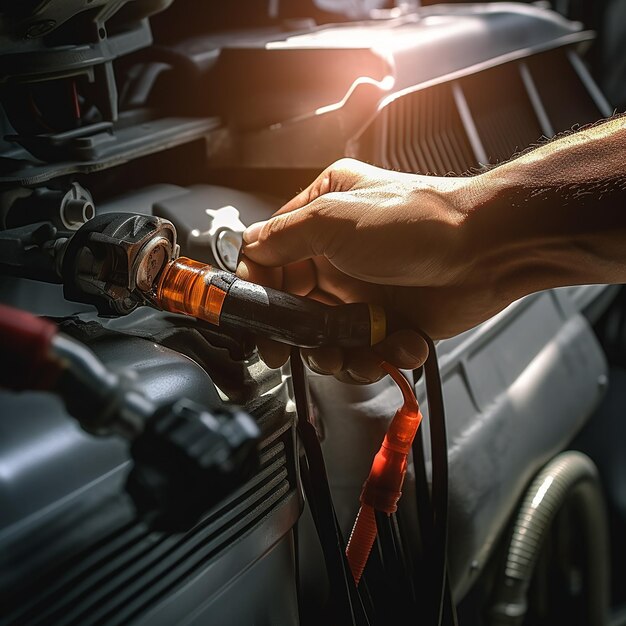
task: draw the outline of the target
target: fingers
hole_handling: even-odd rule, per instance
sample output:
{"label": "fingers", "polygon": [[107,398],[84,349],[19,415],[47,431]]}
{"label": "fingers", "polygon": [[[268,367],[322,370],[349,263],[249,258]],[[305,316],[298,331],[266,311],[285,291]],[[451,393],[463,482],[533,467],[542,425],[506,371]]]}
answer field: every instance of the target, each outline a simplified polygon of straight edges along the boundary
{"label": "fingers", "polygon": [[281,215],[303,207],[322,195],[331,192],[331,178],[327,171],[324,171],[315,181],[275,212],[273,216]]}
{"label": "fingers", "polygon": [[403,369],[415,369],[422,366],[428,357],[428,346],[425,340],[417,333],[411,330],[401,330],[394,333],[378,344],[371,349],[386,361],[398,368]]}
{"label": "fingers", "polygon": [[317,246],[319,246],[319,237],[323,232],[323,220],[317,219],[317,207],[310,204],[300,209],[273,217],[266,221],[257,223],[252,225],[244,231],[242,252],[247,257],[260,264],[276,267],[302,261],[317,255]]}
{"label": "fingers", "polygon": [[274,216],[281,215],[303,207],[323,195],[329,193],[349,190],[356,184],[366,171],[371,170],[372,166],[357,160],[348,158],[344,158],[337,161],[327,168],[306,188],[275,212]]}
{"label": "fingers", "polygon": [[278,342],[259,336],[255,338],[258,351],[260,357],[267,366],[272,369],[276,369],[281,367],[286,363],[289,358],[291,349],[289,345]]}
{"label": "fingers", "polygon": [[[370,384],[386,376],[379,363],[384,360],[400,369],[411,370],[421,367],[428,357],[428,346],[422,337],[413,331],[403,330],[395,333],[373,348],[361,348],[345,350],[332,347],[325,347],[300,350],[303,359],[308,368],[318,374],[331,375],[341,382],[352,384]],[[269,368],[281,368],[290,357],[290,346],[261,337],[257,337],[257,344],[260,357]]]}
{"label": "fingers", "polygon": [[277,266],[304,260],[324,253],[326,246],[340,224],[339,220],[329,221],[328,216],[319,210],[325,206],[332,206],[334,215],[341,215],[341,205],[350,200],[342,193],[352,190],[373,166],[351,159],[341,159],[328,168],[310,185],[282,207],[269,220],[250,225],[243,233],[243,251],[246,256],[264,265]]}
{"label": "fingers", "polygon": [[[414,331],[408,330],[403,330],[395,333],[372,348],[362,348],[347,350],[328,347],[312,349],[301,349],[301,354],[309,369],[319,374],[331,375],[342,382],[354,384],[366,384],[374,382],[385,376],[385,372],[380,366],[380,361],[384,360],[400,369],[411,370],[421,367],[428,357],[428,347],[424,339]],[[275,359],[275,353],[271,353],[270,357]]]}
{"label": "fingers", "polygon": [[378,381],[386,375],[380,366],[381,357],[369,348],[357,348],[344,351],[344,356],[343,369],[338,373],[334,374],[334,377],[342,382],[353,384],[367,384]]}
{"label": "fingers", "polygon": [[345,352],[341,371],[333,374],[339,381],[364,385],[382,379],[386,374],[379,364],[383,360],[400,369],[412,370],[422,366],[428,356],[428,346],[422,337],[414,331],[408,330],[403,330],[395,333],[370,349],[356,349]]}
{"label": "fingers", "polygon": [[338,374],[342,369],[344,356],[342,350],[338,348],[328,347],[313,349],[300,349],[301,355],[304,361],[311,370],[319,374],[332,375]]}
{"label": "fingers", "polygon": [[257,264],[242,256],[239,261],[236,271],[237,277],[249,282],[253,282],[257,284],[276,289],[281,289],[283,281],[283,269],[279,267],[275,268]]}
{"label": "fingers", "polygon": [[[355,301],[378,301],[380,288],[364,281],[358,281],[331,264],[333,244],[346,241],[353,234],[355,222],[354,216],[360,214],[357,198],[350,192],[375,175],[372,166],[348,159],[337,162],[327,169],[308,187],[287,203],[268,220],[251,225],[243,234],[242,258],[236,273],[241,278],[330,304]],[[389,337],[373,348],[345,350],[334,348],[302,349],[301,353],[305,362],[312,371],[333,376],[345,382],[365,384],[382,378],[386,373],[379,366],[383,359],[401,369],[414,369],[420,367],[427,358],[428,350],[426,343],[416,332],[402,331]],[[290,350],[288,346],[259,337],[257,343],[261,357],[267,365],[274,368],[282,366],[289,358]]]}

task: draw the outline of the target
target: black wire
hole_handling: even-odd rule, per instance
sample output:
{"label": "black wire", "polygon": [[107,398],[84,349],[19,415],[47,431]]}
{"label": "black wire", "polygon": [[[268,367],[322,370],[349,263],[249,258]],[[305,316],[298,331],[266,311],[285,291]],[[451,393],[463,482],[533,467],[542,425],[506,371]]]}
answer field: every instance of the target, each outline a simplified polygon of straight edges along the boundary
{"label": "black wire", "polygon": [[403,537],[398,517],[396,513],[388,517],[389,526],[391,527],[393,540],[396,547],[396,552],[399,564],[399,569],[402,573],[401,578],[404,590],[404,594],[407,600],[414,604],[415,600],[414,591],[411,582],[413,578],[412,564],[406,553],[405,548],[406,542]]}
{"label": "black wire", "polygon": [[[397,542],[400,547],[399,553],[402,565],[402,568],[405,573],[407,598],[410,598],[410,604],[416,608],[418,605],[417,589],[415,584],[416,578],[416,569],[415,564],[421,556],[420,550],[415,550],[417,556],[413,557],[413,548],[417,548],[412,541],[408,538],[402,515],[394,515],[391,522],[394,527],[394,531],[397,538]],[[410,524],[409,529],[414,536],[415,532],[414,527]]]}
{"label": "black wire", "polygon": [[[428,344],[429,354],[424,368],[429,420],[432,467],[430,493],[428,486],[422,429],[418,429],[412,445],[413,459],[415,470],[416,500],[423,552],[421,561],[417,565],[413,587],[420,615],[426,624],[435,626],[456,625],[456,610],[451,593],[447,569],[448,523],[448,453],[442,385],[435,345],[430,337],[420,333]],[[391,573],[391,566],[397,572],[402,571],[409,578],[406,563],[402,563],[398,546],[402,544],[398,532],[389,526],[389,521],[377,514],[379,537],[385,573],[397,584],[398,578]]]}
{"label": "black wire", "polygon": [[[424,365],[430,430],[432,469],[432,486],[431,493],[433,524],[433,557],[428,569],[433,587],[433,624],[456,623],[456,612],[449,586],[447,567],[448,529],[448,450],[442,385],[435,345],[430,337],[421,333],[428,345],[429,355]],[[446,607],[444,612],[444,602]]]}
{"label": "black wire", "polygon": [[[426,468],[424,445],[423,430],[419,428],[412,444],[412,452],[415,480],[415,490],[416,504],[420,535],[421,553],[415,555],[418,562],[417,572],[423,572],[423,561],[430,562],[431,558],[427,558],[427,554],[432,548],[434,535],[431,499]],[[431,580],[422,573],[420,580],[415,581],[418,585],[415,594],[419,597],[425,593],[424,590]]]}
{"label": "black wire", "polygon": [[[419,590],[427,589],[427,596],[430,606],[428,623],[438,626],[445,624],[456,625],[456,610],[451,594],[447,570],[448,516],[448,452],[442,386],[434,341],[420,332],[428,345],[429,355],[424,366],[429,419],[432,466],[431,495],[429,499],[421,430],[413,443],[413,451],[416,476],[416,495],[425,560],[421,565],[422,581],[427,577],[429,584],[416,588],[417,598],[423,597]],[[320,445],[315,429],[308,419],[308,407],[304,369],[298,349],[293,347],[291,362],[294,393],[298,415],[298,427],[306,455],[310,480],[302,481],[310,501],[330,580],[333,610],[340,620],[340,624],[370,624],[369,618],[358,590],[355,585],[345,556],[345,544],[335,513]],[[398,564],[397,547],[400,543],[399,538],[392,548],[390,543],[384,551]],[[396,532],[391,529],[390,538]]]}
{"label": "black wire", "polygon": [[[411,607],[415,607],[417,597],[416,593],[414,560],[407,555],[407,550],[410,555],[412,544],[405,538],[401,529],[400,519],[397,512],[390,515],[377,512],[377,525],[388,541],[382,543],[383,549],[383,554],[388,556],[384,559],[385,569],[389,578],[393,578],[393,585],[394,589],[401,591],[401,596],[398,600],[399,605],[405,605],[407,610]],[[430,504],[428,500],[428,487],[424,479],[427,506],[423,511],[430,511]],[[393,561],[391,561],[389,555],[393,555]],[[421,436],[421,432],[419,428],[417,432]],[[422,555],[416,555],[417,559]]]}
{"label": "black wire", "polygon": [[408,572],[404,566],[403,555],[403,547],[398,542],[397,529],[395,525],[395,515],[389,515],[380,511],[376,511],[377,535],[362,575],[359,590],[365,581],[371,591],[373,606],[374,623],[382,626],[399,621],[404,621],[407,614],[414,615],[417,608],[413,600],[412,593],[410,588],[411,582]]}
{"label": "black wire", "polygon": [[297,428],[305,453],[306,464],[302,468],[303,487],[310,506],[323,553],[330,584],[330,597],[329,606],[334,622],[343,626],[369,626],[370,621],[361,597],[356,586],[345,555],[346,547],[334,508],[322,452],[317,433],[309,418],[305,372],[298,348],[293,348],[291,355],[291,370],[298,421]]}
{"label": "black wire", "polygon": [[408,588],[410,584],[403,547],[398,534],[395,522],[395,514],[389,515],[380,511],[375,511],[378,536],[380,543],[383,569],[387,583],[398,598],[399,602],[403,605],[412,595],[412,591]]}
{"label": "black wire", "polygon": [[443,606],[442,623],[451,626],[458,626],[458,621],[456,607],[453,600],[451,590],[448,573],[446,571]]}
{"label": "black wire", "polygon": [[[414,472],[414,483],[419,539],[419,547],[412,552],[413,572],[412,570],[413,591],[417,606],[422,607],[432,607],[433,592],[432,587],[433,582],[428,571],[429,565],[434,559],[434,538],[432,506],[425,459],[423,428],[418,428],[411,447]],[[431,608],[428,616],[430,623],[434,623],[434,612]],[[418,377],[419,369],[414,373],[414,382]]]}

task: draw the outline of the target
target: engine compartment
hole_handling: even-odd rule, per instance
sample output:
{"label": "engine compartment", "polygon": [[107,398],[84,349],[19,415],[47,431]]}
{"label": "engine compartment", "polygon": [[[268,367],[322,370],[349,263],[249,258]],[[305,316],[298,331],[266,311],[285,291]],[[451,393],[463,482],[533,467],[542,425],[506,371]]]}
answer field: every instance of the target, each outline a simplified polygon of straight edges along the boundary
{"label": "engine compartment", "polygon": [[[84,433],[55,394],[0,391],[0,597],[0,622],[8,624],[202,624],[313,624],[322,619],[330,588],[312,512],[303,490],[303,455],[290,368],[270,369],[260,359],[249,336],[224,333],[200,321],[139,306],[124,316],[103,317],[91,304],[67,299],[52,242],[69,238],[91,217],[117,213],[162,217],[175,225],[182,254],[232,270],[243,227],[268,217],[332,161],[347,156],[397,170],[429,174],[467,174],[505,160],[541,139],[612,114],[612,109],[582,59],[595,33],[547,8],[519,3],[379,6],[332,12],[307,3],[270,7],[252,1],[243,9],[165,0],[5,3],[0,9],[0,129],[0,279],[2,302],[53,320],[62,331],[91,349],[111,371],[127,373],[156,404],[187,398],[211,409],[233,404],[244,408],[260,426],[259,470],[186,532],[163,532],[138,518],[123,484],[132,464],[127,441]],[[447,416],[450,497],[449,574],[453,598],[471,624],[488,609],[511,519],[534,474],[570,444],[605,396],[609,366],[595,326],[609,310],[618,290],[601,284],[534,293],[476,329],[437,344]],[[400,398],[389,380],[357,388],[307,371],[311,409],[315,418],[339,525],[349,534],[363,478]],[[397,520],[408,551],[421,552],[414,497],[416,477],[409,474]],[[369,572],[374,623],[384,623],[393,613],[383,598],[395,595],[380,563]],[[426,390],[421,372],[406,372],[428,417]],[[433,452],[425,445],[428,472]]]}

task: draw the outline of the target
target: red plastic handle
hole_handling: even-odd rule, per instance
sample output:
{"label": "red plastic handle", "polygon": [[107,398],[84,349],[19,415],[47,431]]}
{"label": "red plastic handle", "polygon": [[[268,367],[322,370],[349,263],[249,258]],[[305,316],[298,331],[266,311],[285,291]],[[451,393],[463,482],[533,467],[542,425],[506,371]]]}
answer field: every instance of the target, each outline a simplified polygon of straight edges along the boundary
{"label": "red plastic handle", "polygon": [[49,389],[53,385],[60,370],[60,365],[50,357],[50,343],[57,330],[56,325],[47,320],[16,308],[0,304],[0,349],[2,353],[0,364],[0,386],[14,390],[37,389]]}

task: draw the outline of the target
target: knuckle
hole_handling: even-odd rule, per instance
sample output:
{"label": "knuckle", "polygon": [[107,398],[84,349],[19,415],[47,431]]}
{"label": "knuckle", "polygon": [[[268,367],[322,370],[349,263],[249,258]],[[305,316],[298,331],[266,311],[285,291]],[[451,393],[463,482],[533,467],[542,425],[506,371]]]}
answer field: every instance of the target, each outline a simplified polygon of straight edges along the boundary
{"label": "knuckle", "polygon": [[335,162],[325,173],[331,181],[330,187],[332,191],[344,191],[349,190],[357,186],[370,175],[372,167],[366,163],[353,158],[345,157]]}
{"label": "knuckle", "polygon": [[335,162],[327,171],[328,176],[333,180],[333,188],[340,189],[351,186],[361,177],[365,163],[349,157],[345,157]]}
{"label": "knuckle", "polygon": [[334,213],[335,213],[337,206],[342,200],[342,192],[330,192],[311,205],[310,214],[318,220],[320,219],[325,220],[332,219]]}
{"label": "knuckle", "polygon": [[269,220],[264,226],[261,230],[258,237],[258,242],[262,244],[267,242],[278,234],[284,229],[285,225],[285,216],[278,216]]}
{"label": "knuckle", "polygon": [[354,170],[359,162],[355,159],[348,157],[343,157],[332,164],[328,169],[335,172],[340,171],[350,171]]}
{"label": "knuckle", "polygon": [[334,192],[330,192],[321,196],[312,202],[306,207],[302,211],[301,219],[303,223],[306,223],[309,228],[326,228],[326,224],[332,217],[333,212],[336,205],[336,197],[341,194]]}

